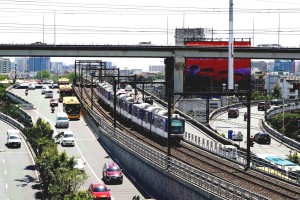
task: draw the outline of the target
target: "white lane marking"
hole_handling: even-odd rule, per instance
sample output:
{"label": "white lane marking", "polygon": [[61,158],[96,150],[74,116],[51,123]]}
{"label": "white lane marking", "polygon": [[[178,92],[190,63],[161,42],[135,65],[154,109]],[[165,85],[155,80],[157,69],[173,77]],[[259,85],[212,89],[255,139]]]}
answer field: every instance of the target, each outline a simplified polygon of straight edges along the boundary
{"label": "white lane marking", "polygon": [[4,174],[7,175],[7,171],[5,170],[4,169]]}
{"label": "white lane marking", "polygon": [[[86,160],[78,146],[76,142],[76,139],[75,141],[75,145],[79,152],[82,158],[89,168],[98,181],[98,182],[102,182],[93,170],[89,164]],[[38,115],[39,115],[45,119],[49,122],[51,122],[49,119],[40,113],[37,112],[39,111],[34,111],[38,113]],[[54,124],[50,123],[51,125],[51,127],[54,131],[56,136],[58,134],[57,131],[57,129],[52,125]],[[90,131],[89,128],[88,130]],[[70,130],[69,128],[68,130]]]}
{"label": "white lane marking", "polygon": [[3,157],[3,162],[5,165],[5,159]]}
{"label": "white lane marking", "polygon": [[76,139],[75,141],[75,145],[79,152],[82,158],[87,165],[90,169],[93,174],[97,179],[98,182],[103,182],[101,181],[100,181],[99,177],[98,177],[89,164],[86,160],[78,146],[76,142]]}
{"label": "white lane marking", "polygon": [[8,189],[8,184],[6,182],[6,189]]}

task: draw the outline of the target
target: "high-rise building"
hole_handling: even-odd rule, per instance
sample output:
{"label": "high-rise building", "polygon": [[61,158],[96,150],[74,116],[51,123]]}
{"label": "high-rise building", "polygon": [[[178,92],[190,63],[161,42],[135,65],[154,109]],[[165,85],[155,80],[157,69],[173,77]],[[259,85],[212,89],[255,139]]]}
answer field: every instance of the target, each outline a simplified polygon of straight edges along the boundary
{"label": "high-rise building", "polygon": [[11,63],[9,58],[0,58],[0,74],[3,75],[8,75],[10,73],[11,69]]}
{"label": "high-rise building", "polygon": [[36,72],[43,71],[45,70],[50,71],[50,57],[30,57],[28,60],[27,64],[28,68],[28,71],[31,72]]}
{"label": "high-rise building", "polygon": [[28,58],[24,57],[20,58],[22,57],[18,58],[15,58],[14,61],[15,65],[16,63],[16,70],[19,72],[26,73],[27,71],[27,62]]}

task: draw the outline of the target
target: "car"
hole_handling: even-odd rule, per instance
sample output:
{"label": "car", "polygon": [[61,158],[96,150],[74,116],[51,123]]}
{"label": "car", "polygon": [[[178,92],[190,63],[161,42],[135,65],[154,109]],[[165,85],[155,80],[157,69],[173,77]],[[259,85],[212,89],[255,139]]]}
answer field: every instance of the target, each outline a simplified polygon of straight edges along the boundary
{"label": "car", "polygon": [[50,102],[50,107],[54,106],[55,107],[59,106],[58,105],[58,99],[51,99]]}
{"label": "car", "polygon": [[56,128],[61,127],[68,128],[69,126],[69,122],[68,115],[64,112],[59,112],[58,114],[57,112],[56,118],[56,122],[55,126]]}
{"label": "car", "polygon": [[243,135],[241,131],[239,130],[233,130],[232,133],[232,140],[235,141],[243,141]]}
{"label": "car", "polygon": [[35,83],[30,83],[28,86],[28,90],[35,90],[36,86]]}
{"label": "car", "polygon": [[258,105],[258,111],[264,111],[270,109],[271,106],[267,103],[265,102],[259,102]]}
{"label": "car", "polygon": [[94,183],[90,184],[90,185],[88,190],[91,195],[94,199],[105,199],[110,200],[111,198],[110,189],[108,189],[106,185],[103,183]]}
{"label": "car", "polygon": [[61,145],[64,146],[75,146],[75,140],[73,132],[71,130],[67,130],[63,132],[62,140]]}
{"label": "car", "polygon": [[14,130],[14,129],[12,130],[7,130],[7,146],[12,147],[16,147],[20,148],[21,146],[21,142],[20,131],[18,130]]}
{"label": "car", "polygon": [[228,118],[235,118],[239,117],[239,112],[238,108],[230,108],[228,111]]}
{"label": "car", "polygon": [[121,183],[122,185],[123,179],[123,173],[119,166],[115,163],[111,162],[108,162],[104,164],[102,174],[103,174],[103,178],[105,182],[111,182],[115,181]]}
{"label": "car", "polygon": [[50,89],[50,88],[46,90],[45,93],[45,98],[53,98],[53,89]]}
{"label": "car", "polygon": [[79,170],[83,172],[85,171],[85,164],[87,164],[83,162],[82,159],[78,158],[75,158],[74,161],[75,163],[74,168]]}
{"label": "car", "polygon": [[41,90],[41,94],[45,94],[45,91],[50,88],[48,87],[50,86],[44,85],[43,85]]}
{"label": "car", "polygon": [[271,143],[271,139],[270,135],[266,132],[264,131],[263,131],[256,133],[254,136],[254,140],[256,143],[265,144],[269,144]]}
{"label": "car", "polygon": [[50,88],[55,89],[53,88],[58,88],[58,83],[52,83],[50,86]]}
{"label": "car", "polygon": [[280,99],[272,99],[271,101],[271,105],[279,105],[283,103],[284,102]]}

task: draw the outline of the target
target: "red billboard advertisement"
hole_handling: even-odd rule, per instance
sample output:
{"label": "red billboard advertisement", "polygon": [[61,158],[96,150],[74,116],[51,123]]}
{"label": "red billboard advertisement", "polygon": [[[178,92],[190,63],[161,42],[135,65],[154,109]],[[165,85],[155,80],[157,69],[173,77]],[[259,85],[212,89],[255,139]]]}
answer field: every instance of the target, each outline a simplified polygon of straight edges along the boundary
{"label": "red billboard advertisement", "polygon": [[[228,58],[186,58],[185,63],[186,68],[185,75],[185,88],[189,91],[196,91],[202,88],[213,87],[222,87],[222,83],[228,84]],[[234,84],[238,84],[240,89],[249,87],[251,60],[249,59],[234,59]],[[194,41],[192,42],[186,42],[186,46],[228,46],[228,41]],[[244,47],[251,46],[250,41],[235,41],[234,46]]]}

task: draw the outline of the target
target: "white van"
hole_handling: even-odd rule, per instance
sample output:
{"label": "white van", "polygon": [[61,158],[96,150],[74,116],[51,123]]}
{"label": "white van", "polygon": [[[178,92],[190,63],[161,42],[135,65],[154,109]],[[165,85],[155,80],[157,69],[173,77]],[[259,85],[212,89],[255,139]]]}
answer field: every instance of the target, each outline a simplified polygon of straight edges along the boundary
{"label": "white van", "polygon": [[219,155],[223,156],[223,157],[236,160],[237,158],[237,147],[236,147],[232,145],[224,145],[220,147],[219,150]]}
{"label": "white van", "polygon": [[45,98],[53,98],[53,90],[51,89],[46,89],[45,92]]}
{"label": "white van", "polygon": [[7,146],[15,146],[19,148],[21,147],[21,141],[20,132],[21,131],[17,130],[11,129],[13,130],[7,130]]}
{"label": "white van", "polygon": [[237,141],[243,141],[243,135],[241,131],[239,130],[233,130],[232,135],[232,140]]}
{"label": "white van", "polygon": [[57,112],[56,119],[56,123],[55,127],[58,128],[58,127],[67,128],[69,127],[69,121],[68,116],[67,114],[63,112],[59,112],[58,114]]}

